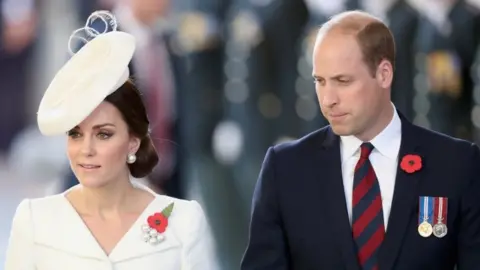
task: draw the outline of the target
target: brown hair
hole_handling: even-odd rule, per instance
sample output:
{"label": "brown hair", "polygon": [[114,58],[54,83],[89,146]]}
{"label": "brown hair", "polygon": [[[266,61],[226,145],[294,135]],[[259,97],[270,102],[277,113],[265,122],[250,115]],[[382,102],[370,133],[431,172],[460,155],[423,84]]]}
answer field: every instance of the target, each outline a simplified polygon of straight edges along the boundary
{"label": "brown hair", "polygon": [[136,178],[141,178],[146,176],[151,173],[158,162],[159,158],[149,134],[149,121],[141,93],[135,85],[133,81],[129,80],[117,90],[105,98],[106,101],[114,105],[120,112],[129,129],[129,131],[132,135],[141,139],[140,146],[136,154],[137,160],[132,164],[128,164],[132,176]]}
{"label": "brown hair", "polygon": [[395,57],[396,51],[394,38],[392,33],[388,27],[379,19],[363,11],[346,11],[333,16],[329,21],[322,26],[319,32],[319,36],[333,30],[340,31],[347,34],[353,34],[355,37],[363,55],[363,60],[368,67],[372,76],[375,77],[377,68],[381,61],[386,60],[390,62],[394,70],[395,68]]}

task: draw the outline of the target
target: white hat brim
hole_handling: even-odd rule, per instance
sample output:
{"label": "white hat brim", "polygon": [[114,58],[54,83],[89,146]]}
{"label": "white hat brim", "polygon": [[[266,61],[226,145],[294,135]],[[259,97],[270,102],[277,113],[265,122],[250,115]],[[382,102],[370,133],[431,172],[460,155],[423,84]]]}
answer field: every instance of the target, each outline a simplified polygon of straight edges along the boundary
{"label": "white hat brim", "polygon": [[129,74],[128,66],[134,54],[136,41],[133,36],[125,32],[115,31],[97,36],[82,47],[57,73],[44,94],[37,113],[37,122],[41,133],[45,135],[57,135],[64,134],[79,124],[93,112],[107,96],[115,91],[128,80]]}

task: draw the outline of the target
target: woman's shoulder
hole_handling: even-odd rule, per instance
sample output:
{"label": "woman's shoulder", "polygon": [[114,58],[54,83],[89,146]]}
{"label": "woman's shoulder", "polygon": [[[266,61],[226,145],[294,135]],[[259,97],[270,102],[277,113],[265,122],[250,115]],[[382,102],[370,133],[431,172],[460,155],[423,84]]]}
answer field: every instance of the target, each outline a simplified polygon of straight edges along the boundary
{"label": "woman's shoulder", "polygon": [[199,217],[203,216],[203,209],[197,200],[181,199],[165,195],[156,194],[156,198],[153,203],[153,207],[157,210],[166,211],[170,211],[172,218],[177,217]]}
{"label": "woman's shoulder", "polygon": [[24,198],[17,206],[13,219],[13,227],[23,228],[29,231],[35,228],[35,231],[46,231],[51,230],[55,231],[54,227],[59,223],[59,218],[61,216],[63,221],[67,209],[65,203],[62,201],[63,195],[59,194],[36,198]]}
{"label": "woman's shoulder", "polygon": [[51,195],[42,197],[34,198],[24,198],[17,206],[16,210],[16,214],[25,215],[27,214],[31,216],[47,216],[50,214],[54,214],[54,215],[58,214],[60,209],[65,207],[64,201],[65,197],[61,194]]}
{"label": "woman's shoulder", "polygon": [[[153,223],[157,219],[159,219],[159,224],[165,224],[176,237],[184,245],[188,247],[200,241],[206,241],[205,243],[212,241],[210,229],[207,219],[202,206],[197,200],[191,200],[175,198],[170,196],[162,195],[157,195],[155,201],[156,205],[154,206],[155,210],[151,213],[149,218]],[[161,222],[165,217],[169,222]],[[207,247],[207,244],[201,244]]]}
{"label": "woman's shoulder", "polygon": [[30,209],[34,208],[37,209],[48,208],[46,209],[62,204],[62,199],[65,199],[64,198],[63,194],[53,194],[55,195],[50,195],[41,197],[29,198],[25,198],[18,204],[17,209],[24,209],[28,208]]}
{"label": "woman's shoulder", "polygon": [[151,213],[148,214],[152,219],[159,218],[161,219],[166,218],[168,221],[168,226],[174,230],[179,236],[189,234],[192,230],[196,231],[206,225],[206,217],[203,208],[197,200],[193,200],[181,199],[169,196],[157,194],[151,209]]}

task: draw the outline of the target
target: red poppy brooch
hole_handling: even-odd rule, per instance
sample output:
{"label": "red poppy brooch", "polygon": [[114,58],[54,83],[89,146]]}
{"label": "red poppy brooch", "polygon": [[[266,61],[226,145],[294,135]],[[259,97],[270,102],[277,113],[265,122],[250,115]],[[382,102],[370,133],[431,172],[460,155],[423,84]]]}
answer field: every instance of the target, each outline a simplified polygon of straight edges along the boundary
{"label": "red poppy brooch", "polygon": [[166,230],[168,226],[168,219],[172,212],[174,205],[173,201],[165,208],[160,212],[155,213],[147,218],[147,223],[142,226],[143,237],[144,241],[153,245],[159,243],[165,239],[163,234]]}
{"label": "red poppy brooch", "polygon": [[400,166],[402,170],[410,174],[420,170],[422,167],[422,160],[420,156],[419,155],[411,154],[407,154],[402,158]]}

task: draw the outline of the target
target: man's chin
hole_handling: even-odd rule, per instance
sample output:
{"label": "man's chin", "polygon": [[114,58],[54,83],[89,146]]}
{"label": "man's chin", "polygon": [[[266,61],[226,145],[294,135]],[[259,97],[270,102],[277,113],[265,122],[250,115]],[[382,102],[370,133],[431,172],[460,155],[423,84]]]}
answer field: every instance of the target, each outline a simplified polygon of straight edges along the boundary
{"label": "man's chin", "polygon": [[348,136],[352,135],[352,133],[351,129],[344,126],[338,125],[331,125],[331,128],[334,133],[335,134],[339,136]]}

